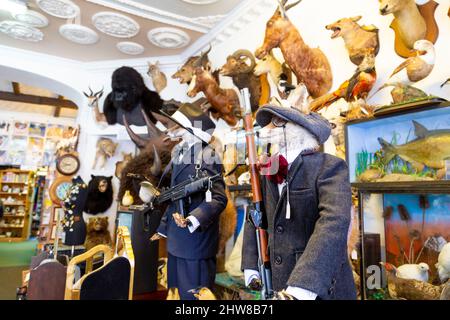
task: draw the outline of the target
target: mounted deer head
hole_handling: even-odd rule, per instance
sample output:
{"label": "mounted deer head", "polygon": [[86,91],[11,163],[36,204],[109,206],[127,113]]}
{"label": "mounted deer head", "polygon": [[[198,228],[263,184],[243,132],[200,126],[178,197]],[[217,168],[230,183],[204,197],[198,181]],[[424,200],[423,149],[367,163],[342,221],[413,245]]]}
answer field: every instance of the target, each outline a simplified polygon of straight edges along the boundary
{"label": "mounted deer head", "polygon": [[90,93],[88,94],[85,92],[82,93],[88,98],[88,103],[89,107],[93,107],[98,106],[99,99],[101,98],[104,92],[104,88],[103,88],[99,91],[94,93],[91,88],[89,85],[89,87]]}
{"label": "mounted deer head", "polygon": [[291,23],[288,18],[286,12],[298,4],[303,0],[299,0],[291,4],[286,6],[287,0],[279,0],[279,6],[275,12],[266,25],[266,29],[264,43],[255,53],[255,56],[259,59],[264,58],[270,51],[272,49],[276,47],[280,44],[281,40],[285,38],[287,33],[291,30]]}

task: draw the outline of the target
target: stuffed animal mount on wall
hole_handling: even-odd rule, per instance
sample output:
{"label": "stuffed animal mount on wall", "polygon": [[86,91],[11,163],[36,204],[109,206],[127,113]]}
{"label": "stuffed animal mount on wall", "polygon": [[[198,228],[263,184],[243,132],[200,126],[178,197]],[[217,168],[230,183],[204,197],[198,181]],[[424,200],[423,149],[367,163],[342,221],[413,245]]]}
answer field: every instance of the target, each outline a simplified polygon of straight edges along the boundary
{"label": "stuffed animal mount on wall", "polygon": [[367,26],[361,26],[357,23],[363,16],[355,16],[357,17],[343,18],[333,23],[326,26],[326,29],[334,31],[330,38],[334,39],[338,37],[342,37],[349,55],[349,57],[353,64],[360,65],[364,59],[366,51],[370,49],[374,52],[375,56],[378,54],[380,46],[379,41],[379,29],[373,25]]}
{"label": "stuffed animal mount on wall", "polygon": [[87,233],[85,243],[85,250],[87,251],[98,245],[102,244],[112,246],[112,241],[111,236],[108,230],[109,223],[108,221],[108,217],[94,217],[89,219],[87,225]]}
{"label": "stuffed animal mount on wall", "polygon": [[290,67],[296,76],[299,83],[303,82],[306,86],[311,96],[315,98],[322,96],[331,89],[333,80],[331,67],[327,58],[323,52],[318,48],[310,48],[303,40],[299,32],[287,16],[286,12],[302,1],[300,0],[291,4],[287,5],[288,0],[282,0],[277,10],[267,23],[266,28],[264,42],[262,46],[256,50],[255,55],[258,59],[264,58],[274,48],[279,46],[286,62]]}
{"label": "stuffed animal mount on wall", "polygon": [[435,12],[438,5],[434,0],[380,0],[380,13],[383,15],[394,14],[394,19],[390,27],[395,31],[395,50],[398,55],[402,57],[409,57],[415,55],[412,51],[415,41],[424,39],[435,43],[439,35],[439,31],[435,16]]}
{"label": "stuffed animal mount on wall", "polygon": [[167,79],[165,74],[160,70],[159,65],[159,61],[155,61],[157,62],[153,64],[149,62],[148,63],[148,69],[147,73],[148,75],[152,80],[153,85],[156,91],[159,93],[164,89],[166,88],[167,84]]}
{"label": "stuffed animal mount on wall", "polygon": [[117,162],[116,163],[115,172],[115,176],[119,179],[121,178],[121,174],[123,169],[127,164],[133,157],[133,153],[128,153],[122,152],[123,159]]}
{"label": "stuffed animal mount on wall", "polygon": [[89,214],[97,214],[106,212],[112,204],[113,198],[112,176],[107,177],[105,176],[97,176],[91,175],[91,179],[88,185],[88,193],[84,209],[85,212]]}
{"label": "stuffed animal mount on wall", "polygon": [[98,139],[96,146],[96,153],[94,162],[93,167],[93,169],[96,169],[98,163],[100,170],[104,168],[108,159],[114,156],[118,143],[114,143],[110,138],[105,138],[103,137]]}

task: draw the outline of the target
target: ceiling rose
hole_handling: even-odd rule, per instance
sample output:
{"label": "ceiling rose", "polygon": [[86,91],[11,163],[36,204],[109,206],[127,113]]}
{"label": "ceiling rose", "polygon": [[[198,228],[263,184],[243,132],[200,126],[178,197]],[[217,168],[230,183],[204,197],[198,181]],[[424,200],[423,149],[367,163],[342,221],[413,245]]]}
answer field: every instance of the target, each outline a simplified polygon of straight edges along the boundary
{"label": "ceiling rose", "polygon": [[98,41],[99,37],[97,33],[93,30],[87,27],[81,25],[75,24],[65,24],[59,27],[59,31],[60,35],[70,41],[78,44],[89,45],[94,44]]}
{"label": "ceiling rose", "polygon": [[122,38],[130,38],[138,34],[140,27],[136,21],[129,17],[118,13],[112,12],[99,12],[92,17],[92,22],[97,29],[102,32],[111,36]]}
{"label": "ceiling rose", "polygon": [[180,29],[167,27],[157,28],[150,30],[147,34],[149,41],[153,44],[159,47],[167,49],[175,49],[180,48],[185,46],[190,43],[190,38],[188,34]]}
{"label": "ceiling rose", "polygon": [[6,20],[1,22],[0,23],[0,31],[15,39],[33,42],[37,42],[43,40],[44,34],[38,29],[21,22],[10,20]]}
{"label": "ceiling rose", "polygon": [[80,14],[80,8],[76,4],[69,0],[36,0],[37,5],[45,12],[53,16],[60,18],[69,19],[74,18]]}
{"label": "ceiling rose", "polygon": [[217,2],[221,0],[181,0],[184,2],[192,4],[201,5],[216,3]]}
{"label": "ceiling rose", "polygon": [[47,26],[49,22],[47,18],[47,17],[36,11],[30,10],[26,10],[28,11],[22,12],[12,13],[13,16],[15,20],[25,23],[33,27],[40,28],[46,27]]}
{"label": "ceiling rose", "polygon": [[133,42],[128,42],[124,41],[126,42],[120,42],[116,44],[117,49],[123,53],[130,55],[138,55],[143,53],[144,51],[144,47],[141,45],[137,43]]}

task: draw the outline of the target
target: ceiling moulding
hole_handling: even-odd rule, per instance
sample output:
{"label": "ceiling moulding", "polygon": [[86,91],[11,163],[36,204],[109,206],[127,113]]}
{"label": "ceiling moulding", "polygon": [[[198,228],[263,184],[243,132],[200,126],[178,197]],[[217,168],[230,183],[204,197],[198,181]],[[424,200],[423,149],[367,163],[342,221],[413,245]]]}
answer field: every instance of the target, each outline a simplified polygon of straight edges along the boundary
{"label": "ceiling moulding", "polygon": [[190,43],[191,39],[187,33],[180,29],[168,27],[164,27],[160,28],[155,28],[150,30],[147,34],[147,38],[152,44],[161,48],[168,49],[176,49],[181,48],[186,46]]}
{"label": "ceiling moulding", "polygon": [[181,0],[181,1],[192,4],[200,5],[204,5],[211,4],[221,1],[222,0]]}
{"label": "ceiling moulding", "polygon": [[98,34],[93,30],[87,27],[81,25],[75,24],[65,24],[60,26],[59,31],[60,35],[66,39],[72,42],[79,44],[86,45],[90,45],[94,44],[98,42],[99,38]]}
{"label": "ceiling moulding", "polygon": [[125,42],[120,42],[116,44],[117,49],[123,53],[129,55],[139,55],[143,53],[145,51],[144,46],[143,46],[140,44],[135,42],[123,41]]}
{"label": "ceiling moulding", "polygon": [[47,26],[48,26],[49,22],[47,18],[47,17],[36,11],[30,10],[25,11],[27,12],[20,12],[12,13],[12,17],[13,16],[15,20],[25,23],[33,27],[38,28],[43,28]]}
{"label": "ceiling moulding", "polygon": [[52,16],[65,19],[71,19],[77,17],[80,13],[80,8],[76,4],[69,0],[35,0],[40,9]]}
{"label": "ceiling moulding", "polygon": [[207,16],[192,18],[179,15],[166,11],[154,8],[150,6],[130,0],[118,0],[113,3],[107,0],[86,0],[89,2],[109,8],[135,15],[140,17],[175,26],[203,33],[208,33],[211,29],[214,26],[226,16],[224,15]]}
{"label": "ceiling moulding", "polygon": [[130,38],[135,36],[139,33],[140,27],[138,23],[133,19],[125,15],[114,12],[104,11],[96,13],[92,17],[92,24],[100,31],[108,35],[119,38]]}
{"label": "ceiling moulding", "polygon": [[260,14],[269,8],[273,8],[276,3],[274,0],[248,0],[243,2],[234,8],[227,16],[205,35],[200,38],[186,50],[181,54],[184,61],[190,57],[200,53],[200,52],[205,50],[210,43],[216,45],[224,42],[232,38],[234,34],[238,34],[240,31],[244,30],[247,25],[259,18]]}
{"label": "ceiling moulding", "polygon": [[44,34],[38,29],[27,24],[20,22],[12,20],[5,20],[0,22],[0,32],[4,33],[9,36],[15,39],[32,42],[38,42],[43,40]]}

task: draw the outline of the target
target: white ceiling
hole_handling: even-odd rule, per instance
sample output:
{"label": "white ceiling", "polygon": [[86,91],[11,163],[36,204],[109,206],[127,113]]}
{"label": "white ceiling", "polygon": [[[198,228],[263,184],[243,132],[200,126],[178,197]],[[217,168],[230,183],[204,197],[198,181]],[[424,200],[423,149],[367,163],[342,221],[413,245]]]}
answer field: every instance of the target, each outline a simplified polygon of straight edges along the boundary
{"label": "white ceiling", "polygon": [[[179,55],[202,36],[207,33],[220,23],[236,6],[244,4],[250,0],[70,0],[80,8],[80,17],[70,21],[52,16],[41,10],[37,5],[35,0],[28,0],[27,4],[29,9],[44,15],[49,21],[49,25],[39,29],[43,34],[43,40],[35,42],[20,40],[11,37],[0,31],[0,45],[4,45],[84,62],[91,62],[122,59]],[[97,13],[105,11],[119,13],[133,19],[141,27],[136,35],[129,38],[118,38],[99,31],[93,24],[92,17]],[[100,39],[95,44],[85,45],[72,42],[62,37],[59,31],[60,26],[69,23],[76,23],[94,30]],[[168,28],[177,28],[183,35],[179,37],[189,39],[183,46],[176,48],[168,48],[160,47],[148,39],[147,33],[156,28]],[[129,41],[134,42],[142,46],[144,50],[141,54],[133,55],[128,55],[118,50],[116,45],[123,41]],[[165,31],[157,34],[163,44],[168,44],[172,41],[177,41],[178,34],[171,33],[167,35]],[[14,20],[10,13],[2,9],[0,3],[0,22],[6,20]],[[194,4],[189,2],[195,2],[208,4]]]}

